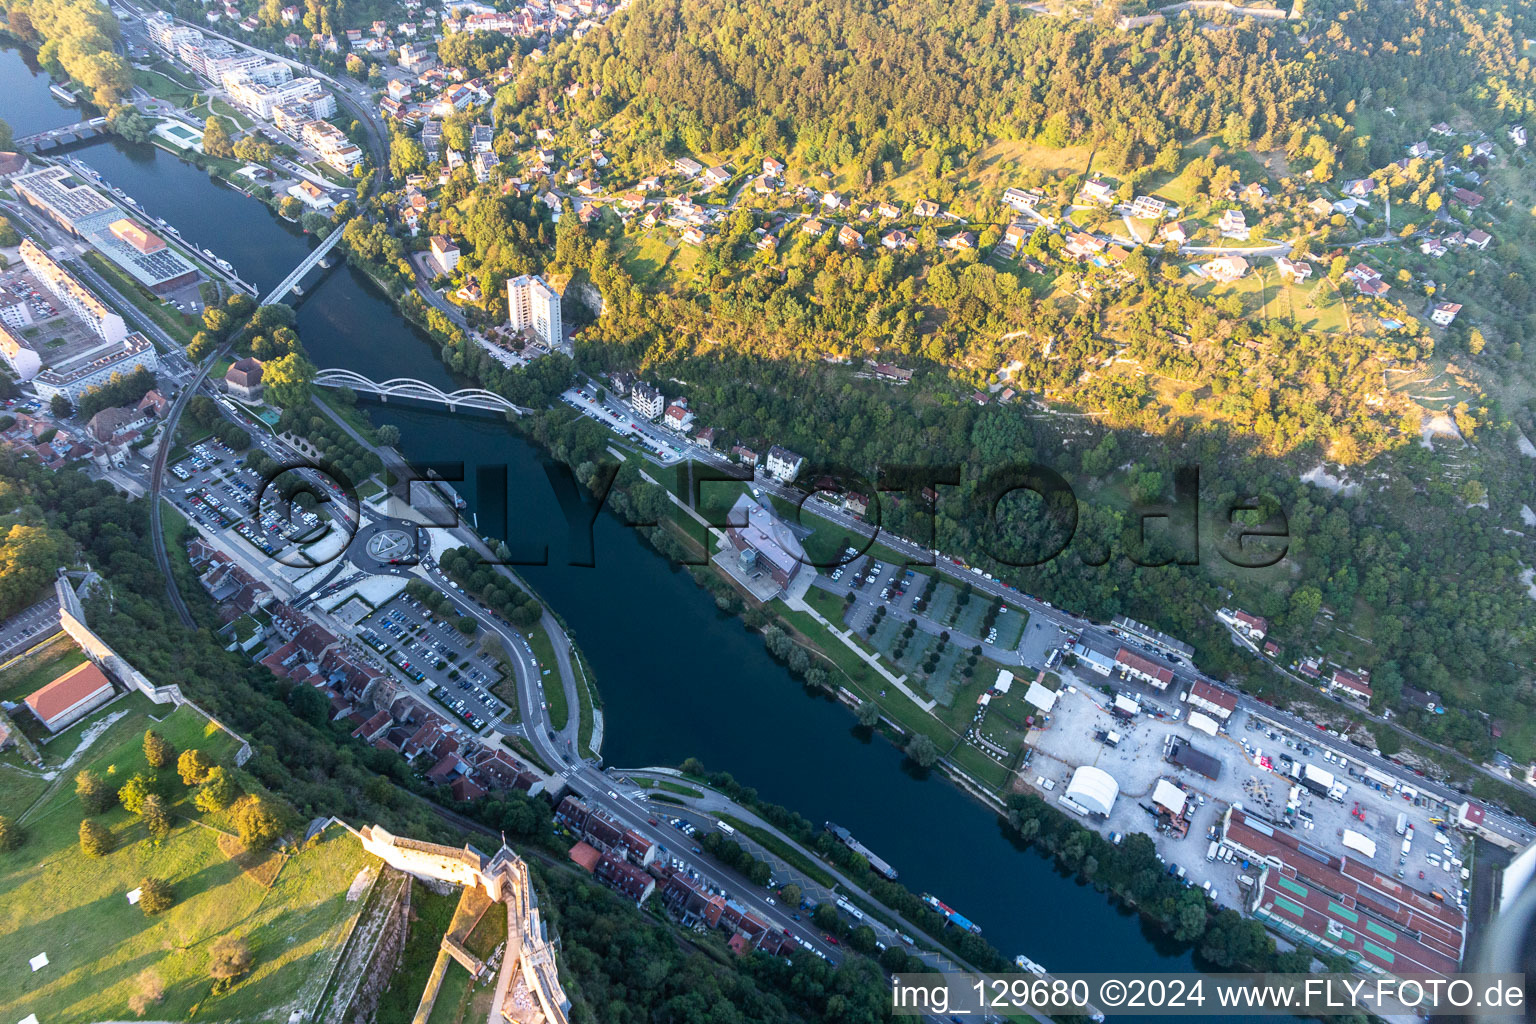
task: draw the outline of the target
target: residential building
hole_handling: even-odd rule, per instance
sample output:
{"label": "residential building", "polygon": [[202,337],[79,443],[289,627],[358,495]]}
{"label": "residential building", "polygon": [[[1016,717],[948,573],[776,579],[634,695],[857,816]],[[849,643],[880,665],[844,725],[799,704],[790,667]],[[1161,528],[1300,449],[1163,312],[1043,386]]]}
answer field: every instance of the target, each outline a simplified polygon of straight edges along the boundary
{"label": "residential building", "polygon": [[158,359],[154,347],[142,333],[134,332],[127,335],[120,345],[102,345],[42,370],[33,379],[34,388],[45,401],[59,394],[75,404],[85,391],[105,383],[115,374],[128,374],[141,367],[154,371],[158,368]]}
{"label": "residential building", "polygon": [[688,157],[676,159],[673,165],[675,172],[690,179],[700,174],[704,169],[702,164]]}
{"label": "residential building", "polygon": [[1003,203],[1022,213],[1034,208],[1041,201],[1042,195],[1037,191],[1020,189],[1011,187],[1004,190],[1002,198]]}
{"label": "residential building", "polygon": [[99,300],[30,238],[24,238],[19,248],[20,255],[25,266],[70,313],[83,322],[107,344],[120,344],[126,339],[128,332],[122,317]]}
{"label": "residential building", "polygon": [[1313,267],[1309,262],[1294,260],[1287,257],[1278,257],[1275,262],[1282,278],[1297,283],[1305,282],[1311,275],[1313,271]]}
{"label": "residential building", "polygon": [[785,165],[779,161],[773,158],[764,158],[761,165],[763,173],[777,178],[782,176],[785,169]]}
{"label": "residential building", "polygon": [[37,352],[23,339],[15,335],[7,327],[0,327],[0,356],[21,381],[30,381],[41,371],[41,359]]}
{"label": "residential building", "polygon": [[1137,218],[1161,220],[1167,210],[1168,204],[1164,201],[1155,197],[1142,195],[1136,197],[1132,205],[1132,216]]}
{"label": "residential building", "polygon": [[1175,221],[1164,224],[1159,228],[1158,237],[1161,241],[1179,246],[1187,244],[1193,233],[1191,225],[1185,222]]}
{"label": "residential building", "polygon": [[329,196],[325,191],[309,181],[302,181],[287,188],[288,194],[298,199],[310,210],[320,210],[328,208],[333,205]]}
{"label": "residential building", "polygon": [[1235,627],[1254,640],[1263,639],[1267,634],[1268,624],[1265,618],[1251,614],[1241,610],[1236,610],[1232,616]]}
{"label": "residential building", "polygon": [[1474,210],[1480,207],[1484,201],[1484,196],[1463,188],[1454,188],[1452,192],[1452,198],[1459,204],[1470,210]]}
{"label": "residential building", "polygon": [[88,661],[59,676],[25,698],[25,703],[34,716],[52,733],[60,732],[112,698],[113,683],[95,663]]}
{"label": "residential building", "polygon": [[1465,235],[1465,244],[1469,247],[1485,250],[1493,239],[1491,235],[1480,229],[1475,229]]}
{"label": "residential building", "polygon": [[516,331],[529,330],[552,349],[562,346],[564,342],[563,321],[561,313],[561,295],[539,276],[523,275],[508,281],[509,325]]}
{"label": "residential building", "polygon": [[675,431],[686,433],[691,429],[695,418],[693,413],[688,409],[685,400],[680,399],[675,403],[669,406],[665,411],[663,418],[664,425]]}
{"label": "residential building", "polygon": [[883,236],[881,240],[882,246],[893,251],[899,251],[909,246],[911,241],[908,235],[900,229],[894,229]]}
{"label": "residential building", "polygon": [[934,217],[938,215],[940,211],[939,205],[935,202],[927,199],[918,200],[914,205],[913,210],[914,216],[919,218],[926,219]]}
{"label": "residential building", "polygon": [[1351,180],[1345,185],[1343,192],[1348,197],[1360,200],[1367,200],[1375,193],[1377,186],[1377,181],[1373,177]]}
{"label": "residential building", "polygon": [[1107,205],[1113,204],[1115,193],[1115,187],[1103,179],[1093,178],[1085,182],[1081,189],[1081,194],[1085,199]]}
{"label": "residential building", "polygon": [[431,258],[442,274],[451,274],[456,267],[460,257],[460,251],[457,245],[445,236],[438,235],[431,237],[430,244]]}
{"label": "residential building", "polygon": [[1236,255],[1224,255],[1207,262],[1201,268],[1205,275],[1217,282],[1228,283],[1238,280],[1245,275],[1249,265],[1244,257]]}
{"label": "residential building", "polygon": [[1236,208],[1223,211],[1218,221],[1218,230],[1222,237],[1238,240],[1248,240],[1250,232],[1244,212]]}
{"label": "residential building", "polygon": [[784,483],[792,482],[799,473],[805,462],[803,457],[781,446],[775,445],[768,450],[765,468],[769,474]]}
{"label": "residential building", "polygon": [[1114,660],[1116,666],[1125,672],[1127,676],[1138,679],[1159,689],[1167,689],[1173,678],[1173,671],[1154,662],[1132,651],[1123,647],[1118,650]]}
{"label": "residential building", "polygon": [[1455,319],[1463,307],[1459,304],[1448,302],[1440,302],[1435,304],[1430,317],[1433,323],[1442,326],[1449,326]]}
{"label": "residential building", "polygon": [[1347,695],[1364,703],[1370,703],[1373,691],[1369,684],[1369,673],[1363,671],[1357,672],[1352,672],[1342,669],[1335,669],[1330,679],[1330,689],[1343,691]]}
{"label": "residential building", "polygon": [[1188,692],[1188,703],[1192,709],[1200,711],[1217,720],[1228,721],[1237,708],[1237,695],[1197,679]]}
{"label": "residential building", "polygon": [[639,416],[653,421],[662,415],[667,406],[664,396],[658,389],[644,382],[636,382],[631,389],[628,398],[630,404]]}
{"label": "residential building", "polygon": [[1522,125],[1514,125],[1508,129],[1507,134],[1515,148],[1524,148],[1527,144],[1528,140],[1527,129]]}
{"label": "residential building", "polygon": [[304,125],[301,133],[304,142],[315,148],[325,162],[334,169],[342,173],[347,173],[363,159],[363,153],[340,129],[326,121],[316,120]]}
{"label": "residential building", "polygon": [[843,225],[839,230],[837,237],[838,243],[846,248],[862,249],[863,241],[862,235],[850,225]]}

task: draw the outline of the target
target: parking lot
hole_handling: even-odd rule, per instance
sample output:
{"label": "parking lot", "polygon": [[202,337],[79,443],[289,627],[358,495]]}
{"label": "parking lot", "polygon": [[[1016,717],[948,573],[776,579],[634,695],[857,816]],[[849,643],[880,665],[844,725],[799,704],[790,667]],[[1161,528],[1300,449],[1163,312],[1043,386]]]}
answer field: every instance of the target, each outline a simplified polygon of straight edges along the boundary
{"label": "parking lot", "polygon": [[[1206,887],[1222,902],[1237,906],[1244,897],[1238,878],[1257,875],[1220,846],[1211,849],[1226,810],[1236,804],[1333,856],[1344,855],[1424,893],[1439,892],[1449,902],[1463,902],[1466,869],[1463,837],[1446,826],[1444,810],[1408,785],[1365,776],[1363,765],[1314,745],[1310,737],[1284,733],[1238,710],[1224,730],[1212,738],[1190,726],[1176,693],[1152,696],[1117,679],[1064,669],[1057,700],[1049,716],[1037,716],[1029,763],[1020,773],[1049,801],[1059,803],[1076,767],[1091,764],[1109,773],[1119,783],[1119,795],[1108,818],[1084,817],[1083,822],[1107,835],[1140,832],[1152,834],[1160,856],[1191,885]],[[1151,810],[1153,789],[1164,778],[1185,790],[1188,800],[1188,830],[1182,838],[1159,828]],[[1170,762],[1166,755],[1175,741],[1214,758],[1220,765],[1216,779]],[[1307,764],[1332,776],[1331,796],[1315,793],[1292,777]],[[1113,691],[1137,697],[1143,711],[1128,718],[1113,711]],[[1344,847],[1344,831],[1354,832],[1353,848]]]}
{"label": "parking lot", "polygon": [[599,402],[594,390],[573,388],[562,394],[562,400],[568,405],[656,456],[665,465],[681,459],[683,442],[668,440],[656,436],[656,427],[646,424],[627,412],[614,409],[606,401]]}
{"label": "parking lot", "polygon": [[402,593],[359,621],[356,635],[409,677],[429,688],[429,696],[451,715],[479,733],[504,714],[507,708],[491,691],[502,678],[493,657],[477,651],[474,639],[461,633],[450,620],[440,618],[418,602]]}
{"label": "parking lot", "polygon": [[[169,468],[180,483],[169,492],[179,510],[214,533],[232,530],[258,551],[271,557],[285,557],[294,547],[325,535],[323,517],[296,505],[291,511],[274,500],[273,493],[262,495],[262,478],[244,466],[237,454],[217,440],[211,439],[190,447],[188,455]],[[259,509],[255,506],[259,498],[263,506]]]}

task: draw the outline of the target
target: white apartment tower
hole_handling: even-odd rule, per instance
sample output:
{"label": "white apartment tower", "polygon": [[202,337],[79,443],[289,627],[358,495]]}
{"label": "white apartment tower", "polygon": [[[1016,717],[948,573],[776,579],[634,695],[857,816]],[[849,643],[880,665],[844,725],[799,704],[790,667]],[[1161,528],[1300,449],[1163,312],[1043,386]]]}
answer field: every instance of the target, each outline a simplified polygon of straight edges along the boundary
{"label": "white apartment tower", "polygon": [[563,329],[561,313],[561,296],[539,276],[523,275],[508,281],[509,325],[515,330],[528,329],[552,349],[563,344]]}

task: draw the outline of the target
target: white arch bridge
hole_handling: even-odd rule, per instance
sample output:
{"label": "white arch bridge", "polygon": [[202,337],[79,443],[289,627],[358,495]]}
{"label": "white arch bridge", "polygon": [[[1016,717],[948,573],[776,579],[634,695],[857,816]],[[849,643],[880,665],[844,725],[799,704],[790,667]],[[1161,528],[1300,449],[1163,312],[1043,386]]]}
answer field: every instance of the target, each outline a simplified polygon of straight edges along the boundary
{"label": "white arch bridge", "polygon": [[447,393],[434,386],[413,378],[394,378],[380,383],[353,371],[344,369],[326,369],[318,372],[313,382],[316,386],[330,388],[348,388],[357,393],[374,395],[387,402],[392,397],[412,399],[445,405],[452,412],[461,408],[514,413],[522,416],[530,411],[491,391],[477,388],[467,388]]}

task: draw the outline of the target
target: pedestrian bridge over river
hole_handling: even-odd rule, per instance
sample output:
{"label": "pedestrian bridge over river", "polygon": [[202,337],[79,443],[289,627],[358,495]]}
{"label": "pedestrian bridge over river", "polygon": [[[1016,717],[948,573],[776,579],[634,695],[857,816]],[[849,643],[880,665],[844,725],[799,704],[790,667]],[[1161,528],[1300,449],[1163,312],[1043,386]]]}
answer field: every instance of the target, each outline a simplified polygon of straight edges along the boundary
{"label": "pedestrian bridge over river", "polygon": [[357,393],[374,395],[387,402],[391,398],[406,398],[444,405],[452,412],[464,408],[524,415],[530,411],[491,391],[477,388],[467,388],[447,393],[432,385],[413,378],[394,378],[380,383],[347,369],[326,369],[318,372],[313,382],[316,386],[335,389],[346,387]]}

